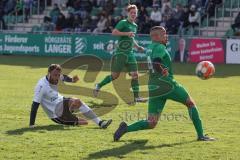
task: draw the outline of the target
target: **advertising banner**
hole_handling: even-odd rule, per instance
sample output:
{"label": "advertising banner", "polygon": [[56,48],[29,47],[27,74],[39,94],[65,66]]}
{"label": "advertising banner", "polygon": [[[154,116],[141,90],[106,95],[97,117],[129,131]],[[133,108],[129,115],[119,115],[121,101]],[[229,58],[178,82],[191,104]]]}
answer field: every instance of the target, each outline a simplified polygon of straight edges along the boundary
{"label": "advertising banner", "polygon": [[240,40],[238,39],[229,39],[227,40],[226,53],[226,63],[229,64],[240,64]]}
{"label": "advertising banner", "polygon": [[[98,35],[90,34],[14,34],[8,33],[6,34],[0,34],[0,54],[23,54],[28,55],[51,56],[74,56],[82,54],[92,54],[104,59],[110,59],[114,52],[118,43],[117,37],[115,37],[109,34]],[[139,45],[143,46],[145,49],[151,42],[150,37],[146,35],[147,36],[139,36],[135,37],[135,38]],[[176,38],[172,37],[169,37],[169,43],[167,48],[172,57],[174,56],[176,48]],[[133,51],[138,59],[145,59],[147,54],[137,52],[136,50]]]}
{"label": "advertising banner", "polygon": [[191,62],[210,61],[214,63],[224,63],[225,56],[224,53],[225,50],[224,49],[223,41],[220,39],[212,39],[214,38],[202,39],[198,38],[196,39],[192,39],[190,40],[189,53],[189,61]]}

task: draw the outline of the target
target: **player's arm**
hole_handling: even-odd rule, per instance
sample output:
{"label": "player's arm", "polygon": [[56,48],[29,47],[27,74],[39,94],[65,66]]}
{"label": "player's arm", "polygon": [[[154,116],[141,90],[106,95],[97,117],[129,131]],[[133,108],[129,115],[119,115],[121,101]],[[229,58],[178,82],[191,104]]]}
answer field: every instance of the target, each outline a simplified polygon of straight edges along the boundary
{"label": "player's arm", "polygon": [[112,35],[115,36],[123,36],[134,37],[135,35],[135,33],[133,32],[122,32],[115,28],[114,30],[113,28]]}
{"label": "player's arm", "polygon": [[33,100],[31,108],[30,117],[29,127],[32,128],[34,128],[35,122],[36,117],[37,113],[40,103],[42,100],[42,98],[45,92],[44,86],[45,85],[40,83],[42,82],[38,82],[38,83],[35,88]]}
{"label": "player's arm", "polygon": [[168,69],[163,67],[165,66],[162,65],[162,59],[160,57],[156,57],[153,59],[152,66],[153,64],[153,69],[157,72],[161,73],[163,76],[168,76]]}
{"label": "player's arm", "polygon": [[79,79],[80,78],[76,75],[72,77],[71,77],[67,75],[65,75],[63,74],[61,78],[62,81],[67,82],[76,83]]}
{"label": "player's arm", "polygon": [[133,41],[134,45],[134,49],[135,47],[138,51],[143,52],[144,52],[144,47],[138,45],[138,44],[135,39]]}
{"label": "player's arm", "polygon": [[30,120],[29,124],[30,128],[33,128],[35,124],[35,121],[37,113],[40,103],[36,102],[33,101],[30,114]]}

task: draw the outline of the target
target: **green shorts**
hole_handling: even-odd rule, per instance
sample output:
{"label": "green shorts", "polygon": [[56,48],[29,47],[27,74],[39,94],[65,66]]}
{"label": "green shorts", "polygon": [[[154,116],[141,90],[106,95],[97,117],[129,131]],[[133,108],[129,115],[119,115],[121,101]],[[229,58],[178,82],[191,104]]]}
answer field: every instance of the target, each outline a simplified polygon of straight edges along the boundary
{"label": "green shorts", "polygon": [[172,83],[172,87],[171,91],[167,92],[165,92],[165,94],[160,95],[160,94],[157,96],[150,96],[154,94],[150,92],[152,91],[149,91],[149,96],[148,109],[148,113],[151,114],[160,114],[162,111],[164,107],[167,100],[170,99],[174,101],[179,102],[183,104],[185,104],[187,100],[189,97],[189,95],[185,88],[181,85],[176,82]]}
{"label": "green shorts", "polygon": [[134,54],[132,52],[125,54],[127,53],[118,53],[118,52],[112,57],[111,66],[111,71],[114,72],[122,72],[125,66],[127,70],[127,72],[134,72],[138,70],[137,63],[137,61]]}

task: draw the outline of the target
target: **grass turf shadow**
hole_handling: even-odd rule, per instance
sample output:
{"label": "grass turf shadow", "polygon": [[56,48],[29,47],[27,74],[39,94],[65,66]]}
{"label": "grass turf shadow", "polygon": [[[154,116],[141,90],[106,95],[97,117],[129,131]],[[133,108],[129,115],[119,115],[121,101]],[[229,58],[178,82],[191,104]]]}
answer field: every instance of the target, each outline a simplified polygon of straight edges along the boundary
{"label": "grass turf shadow", "polygon": [[63,125],[46,125],[44,126],[37,126],[33,128],[25,127],[26,128],[21,128],[13,130],[10,130],[6,131],[6,134],[11,135],[21,135],[25,133],[26,132],[36,132],[47,131],[51,131],[62,130],[60,131],[68,130],[68,127],[67,127]]}
{"label": "grass turf shadow", "polygon": [[137,150],[141,150],[143,154],[145,153],[144,151],[158,148],[171,147],[173,147],[179,145],[187,144],[192,143],[197,141],[191,141],[181,142],[169,144],[161,144],[157,146],[146,146],[148,140],[144,139],[145,140],[134,140],[128,141],[131,143],[128,143],[119,147],[103,150],[98,152],[89,154],[87,158],[85,158],[85,160],[98,159],[111,157],[120,158],[124,158],[125,154],[126,156],[127,154]]}

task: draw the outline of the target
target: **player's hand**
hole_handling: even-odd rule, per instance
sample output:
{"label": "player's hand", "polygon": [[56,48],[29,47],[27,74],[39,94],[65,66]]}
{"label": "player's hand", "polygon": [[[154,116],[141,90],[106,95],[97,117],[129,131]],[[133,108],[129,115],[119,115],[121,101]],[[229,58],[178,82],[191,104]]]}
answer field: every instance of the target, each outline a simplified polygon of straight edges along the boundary
{"label": "player's hand", "polygon": [[161,72],[164,77],[168,76],[169,75],[168,70],[169,69],[165,68],[161,70],[163,71]]}
{"label": "player's hand", "polygon": [[72,82],[75,83],[79,80],[79,77],[76,75],[72,77]]}
{"label": "player's hand", "polygon": [[137,50],[140,52],[144,52],[145,49],[143,48],[145,47],[139,46],[138,45]]}
{"label": "player's hand", "polygon": [[127,36],[131,38],[135,37],[135,33],[133,32],[127,32]]}
{"label": "player's hand", "polygon": [[82,118],[79,118],[78,116],[78,124],[81,125],[87,125],[88,123],[88,121]]}

